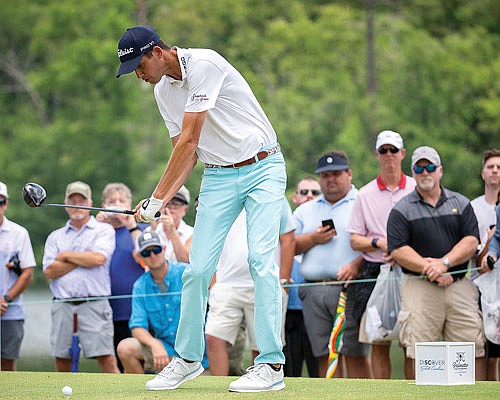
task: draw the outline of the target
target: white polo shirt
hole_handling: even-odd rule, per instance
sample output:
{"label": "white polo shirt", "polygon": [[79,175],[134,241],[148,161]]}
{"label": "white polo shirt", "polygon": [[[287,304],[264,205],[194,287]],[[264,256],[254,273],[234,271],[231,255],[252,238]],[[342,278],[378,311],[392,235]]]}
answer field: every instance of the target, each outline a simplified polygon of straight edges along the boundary
{"label": "white polo shirt", "polygon": [[154,92],[158,107],[172,138],[181,133],[184,112],[201,112],[209,110],[202,128],[197,151],[199,159],[205,163],[224,165],[236,163],[253,157],[260,149],[277,143],[276,133],[245,79],[231,64],[215,51],[208,49],[188,49],[176,48],[182,74],[182,80],[177,80],[165,75],[154,88]]}
{"label": "white polo shirt", "polygon": [[[4,216],[3,222],[0,226],[0,296],[3,296],[14,284],[18,280],[18,275],[14,272],[6,268],[7,262],[17,253],[20,263],[21,269],[35,267],[36,263],[28,231],[20,225],[9,220]],[[16,297],[7,309],[6,313],[0,318],[3,320],[20,320],[25,318],[24,312],[22,308],[22,294]]]}

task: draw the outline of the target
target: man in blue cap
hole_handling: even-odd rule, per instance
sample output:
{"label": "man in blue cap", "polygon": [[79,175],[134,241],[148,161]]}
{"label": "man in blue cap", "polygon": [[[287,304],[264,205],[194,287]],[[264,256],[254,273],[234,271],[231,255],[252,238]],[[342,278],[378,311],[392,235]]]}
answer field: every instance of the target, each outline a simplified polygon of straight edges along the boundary
{"label": "man in blue cap", "polygon": [[197,215],[189,258],[191,263],[184,271],[181,314],[175,348],[180,357],[175,359],[154,379],[146,384],[149,390],[173,389],[202,373],[201,362],[205,345],[203,332],[209,284],[214,273],[228,230],[244,207],[247,214],[249,265],[255,285],[255,334],[259,349],[259,355],[246,374],[230,384],[229,391],[248,392],[280,390],[285,387],[282,366],[285,362],[280,335],[281,327],[281,293],[278,267],[272,259],[278,242],[279,224],[283,198],[286,186],[285,164],[274,129],[242,75],[219,54],[210,49],[185,49],[166,45],[152,27],[137,26],[127,30],[119,41],[118,54],[121,63],[117,76],[134,72],[138,78],[155,86],[154,92],[158,107],[168,129],[174,148],[165,170],[150,198],[142,201],[135,209],[137,221],[153,222],[159,210],[174,196],[190,175],[198,159],[204,163],[205,169],[201,185]]}
{"label": "man in blue cap", "polygon": [[[300,271],[308,285],[299,288],[299,295],[303,303],[303,315],[313,354],[318,361],[319,377],[325,377],[327,372],[329,351],[328,345],[342,286],[335,281],[345,281],[354,279],[359,271],[362,259],[361,254],[351,248],[347,226],[358,190],[352,184],[352,173],[347,155],[343,152],[334,150],[323,154],[318,160],[316,172],[319,176],[322,195],[299,206],[294,213],[296,225],[296,254],[303,254]],[[344,344],[350,348],[349,352],[342,352],[342,359],[345,359],[349,376],[362,359],[364,345],[360,344],[357,337],[344,337]],[[341,366],[336,372],[335,377],[344,377]],[[333,229],[325,222],[329,220],[333,223]]]}

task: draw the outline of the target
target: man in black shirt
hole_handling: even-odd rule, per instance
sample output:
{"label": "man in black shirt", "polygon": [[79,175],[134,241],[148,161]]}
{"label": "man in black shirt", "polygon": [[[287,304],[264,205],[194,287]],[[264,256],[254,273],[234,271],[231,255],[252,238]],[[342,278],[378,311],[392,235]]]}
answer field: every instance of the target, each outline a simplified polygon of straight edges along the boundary
{"label": "man in black shirt", "polygon": [[417,184],[415,191],[402,199],[391,211],[387,225],[388,237],[388,250],[393,257],[402,267],[405,277],[401,286],[401,310],[399,316],[401,327],[400,339],[407,352],[409,358],[415,358],[415,342],[439,341],[442,336],[447,341],[475,342],[476,366],[476,379],[484,379],[484,337],[483,326],[478,306],[478,290],[465,275],[468,260],[475,254],[479,240],[478,224],[469,200],[462,195],[439,186],[443,170],[439,155],[435,149],[425,146],[416,149],[412,156],[412,172]]}

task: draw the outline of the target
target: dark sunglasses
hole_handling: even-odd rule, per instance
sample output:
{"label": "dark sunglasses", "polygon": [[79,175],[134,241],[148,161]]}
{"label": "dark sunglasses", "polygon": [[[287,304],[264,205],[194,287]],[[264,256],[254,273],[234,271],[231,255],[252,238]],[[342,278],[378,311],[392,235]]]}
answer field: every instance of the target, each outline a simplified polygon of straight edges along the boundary
{"label": "dark sunglasses", "polygon": [[395,154],[399,152],[401,150],[396,147],[384,148],[382,147],[378,149],[378,153],[384,155],[382,154],[386,154],[389,150],[392,154]]}
{"label": "dark sunglasses", "polygon": [[429,173],[433,173],[437,168],[437,166],[433,164],[429,164],[424,166],[419,166],[417,165],[413,167],[413,171],[417,174],[422,174],[424,170],[424,169]]}
{"label": "dark sunglasses", "polygon": [[2,199],[1,201],[0,199],[0,207],[3,206],[5,206],[7,202],[7,201],[6,199]]}
{"label": "dark sunglasses", "polygon": [[159,246],[156,246],[151,249],[147,249],[140,252],[141,256],[145,258],[146,258],[150,257],[151,253],[154,253],[156,255],[160,254],[161,253],[163,249]]}
{"label": "dark sunglasses", "polygon": [[311,195],[317,196],[321,194],[321,192],[320,190],[316,190],[302,189],[298,191],[301,195],[305,196],[310,192],[313,194]]}

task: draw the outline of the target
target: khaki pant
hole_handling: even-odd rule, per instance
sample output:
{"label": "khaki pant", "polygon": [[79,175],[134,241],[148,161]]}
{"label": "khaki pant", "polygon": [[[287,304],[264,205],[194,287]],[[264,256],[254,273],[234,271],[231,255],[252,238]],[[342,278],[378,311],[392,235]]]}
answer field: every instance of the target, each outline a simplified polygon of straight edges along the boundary
{"label": "khaki pant", "polygon": [[485,340],[481,313],[478,306],[478,289],[468,278],[464,278],[445,288],[440,287],[436,284],[423,279],[412,277],[404,277],[401,287],[401,310],[398,318],[401,325],[400,340],[402,346],[406,348],[407,357],[415,359],[415,342],[430,342],[442,340],[454,342],[474,342],[476,358],[485,356],[484,346]]}

